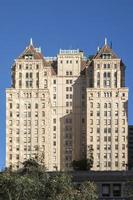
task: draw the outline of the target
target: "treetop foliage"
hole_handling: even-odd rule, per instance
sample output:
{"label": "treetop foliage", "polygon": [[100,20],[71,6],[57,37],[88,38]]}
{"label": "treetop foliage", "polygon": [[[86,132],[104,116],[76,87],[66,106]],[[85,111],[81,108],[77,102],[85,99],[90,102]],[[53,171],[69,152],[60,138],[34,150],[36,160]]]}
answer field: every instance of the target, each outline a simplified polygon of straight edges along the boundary
{"label": "treetop foliage", "polygon": [[71,177],[68,173],[62,172],[48,173],[45,168],[46,167],[42,166],[32,159],[25,161],[22,168],[16,171],[7,170],[3,171],[0,175],[0,200],[82,200],[96,200],[97,198],[97,193],[95,184],[91,182],[85,182],[79,185],[74,184]]}

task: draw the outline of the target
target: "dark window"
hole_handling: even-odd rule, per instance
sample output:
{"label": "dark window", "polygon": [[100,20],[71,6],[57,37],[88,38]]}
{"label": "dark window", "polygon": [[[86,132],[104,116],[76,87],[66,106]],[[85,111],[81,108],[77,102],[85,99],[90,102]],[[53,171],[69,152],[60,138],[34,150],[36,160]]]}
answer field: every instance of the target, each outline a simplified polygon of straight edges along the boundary
{"label": "dark window", "polygon": [[121,184],[113,184],[113,196],[116,197],[120,197],[121,195]]}

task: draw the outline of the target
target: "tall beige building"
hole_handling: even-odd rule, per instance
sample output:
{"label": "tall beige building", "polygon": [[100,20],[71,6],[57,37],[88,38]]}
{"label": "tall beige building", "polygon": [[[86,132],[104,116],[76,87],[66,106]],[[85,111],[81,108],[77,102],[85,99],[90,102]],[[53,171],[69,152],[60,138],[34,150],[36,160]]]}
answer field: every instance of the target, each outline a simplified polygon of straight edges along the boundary
{"label": "tall beige building", "polygon": [[72,160],[79,160],[90,156],[89,150],[91,146],[93,150],[94,162],[93,170],[122,170],[126,168],[127,160],[127,111],[128,89],[125,88],[124,77],[125,68],[121,60],[115,55],[110,47],[106,43],[92,58],[86,59],[82,51],[76,50],[60,50],[57,57],[44,57],[39,48],[35,48],[31,40],[30,44],[16,60],[12,68],[12,87],[6,90],[6,144],[6,167],[12,166],[15,169],[21,167],[22,162],[27,159],[38,156],[43,157],[44,162],[48,170],[67,170],[72,169],[71,164]]}

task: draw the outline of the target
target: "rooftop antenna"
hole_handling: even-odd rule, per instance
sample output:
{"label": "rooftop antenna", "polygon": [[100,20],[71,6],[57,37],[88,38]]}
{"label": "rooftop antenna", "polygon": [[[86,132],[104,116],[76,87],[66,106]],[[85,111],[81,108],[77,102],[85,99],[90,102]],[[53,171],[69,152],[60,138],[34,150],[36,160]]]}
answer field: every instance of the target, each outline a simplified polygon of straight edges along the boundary
{"label": "rooftop antenna", "polygon": [[105,45],[107,45],[107,38],[105,36]]}
{"label": "rooftop antenna", "polygon": [[33,41],[31,37],[30,40],[30,45],[33,46]]}

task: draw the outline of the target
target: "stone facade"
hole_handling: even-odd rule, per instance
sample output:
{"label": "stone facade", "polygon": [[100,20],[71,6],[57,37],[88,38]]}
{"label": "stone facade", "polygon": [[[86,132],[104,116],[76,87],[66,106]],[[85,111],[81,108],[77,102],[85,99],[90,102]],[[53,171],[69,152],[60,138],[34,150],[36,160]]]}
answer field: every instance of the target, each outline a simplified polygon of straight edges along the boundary
{"label": "stone facade", "polygon": [[90,156],[90,146],[93,151],[94,163],[93,170],[122,170],[126,169],[127,159],[127,112],[128,90],[125,86],[124,80],[125,78],[125,68],[123,63],[114,53],[110,47],[106,44],[92,57],[88,59],[85,58],[83,52],[78,50],[60,50],[58,56],[53,58],[44,57],[39,49],[35,48],[31,41],[30,45],[26,49],[16,60],[12,68],[12,87],[6,90],[6,144],[6,167],[12,166],[15,169],[21,166],[21,163],[28,158],[42,156],[47,169],[50,171],[59,170],[72,170],[71,164],[73,160],[79,160]]}

